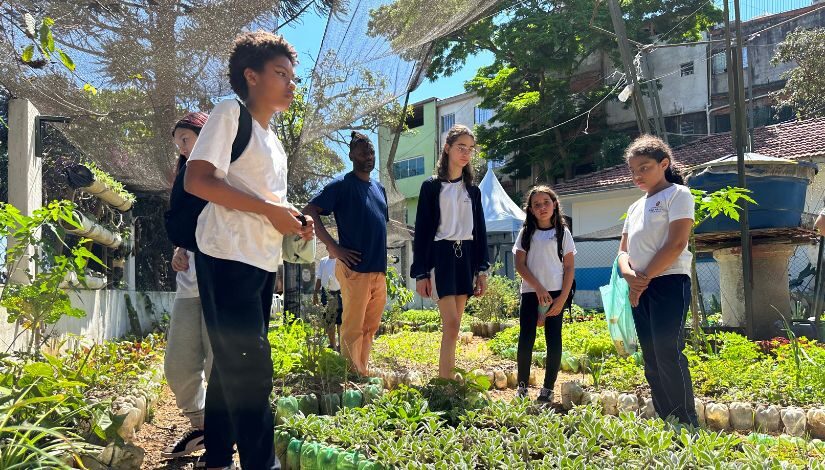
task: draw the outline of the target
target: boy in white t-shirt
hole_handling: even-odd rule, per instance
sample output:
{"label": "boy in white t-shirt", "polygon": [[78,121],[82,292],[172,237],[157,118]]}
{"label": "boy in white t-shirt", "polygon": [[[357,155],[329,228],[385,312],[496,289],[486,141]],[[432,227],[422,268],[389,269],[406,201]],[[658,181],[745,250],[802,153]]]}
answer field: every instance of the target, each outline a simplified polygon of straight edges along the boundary
{"label": "boy in white t-shirt", "polygon": [[268,470],[281,468],[274,451],[274,422],[269,402],[273,370],[267,331],[276,273],[281,257],[283,235],[299,235],[306,239],[313,237],[313,221],[302,216],[286,202],[287,159],[282,146],[269,126],[272,115],[288,109],[294,97],[294,67],[298,57],[293,47],[281,37],[267,32],[244,33],[236,39],[229,58],[230,84],[252,117],[252,133],[248,144],[237,160],[230,162],[231,148],[238,129],[241,106],[235,99],[221,102],[213,110],[190,156],[184,181],[186,191],[209,202],[199,216],[196,233],[198,247],[195,262],[205,321],[214,354],[212,371],[206,399],[205,439],[208,468],[225,468],[232,465],[232,440],[236,442],[242,468]]}
{"label": "boy in white t-shirt", "polygon": [[675,416],[681,423],[698,426],[690,373],[687,360],[682,351],[684,347],[683,330],[691,296],[690,276],[692,255],[687,247],[694,219],[694,198],[680,176],[673,168],[672,152],[667,144],[657,137],[645,135],[640,137],[628,147],[625,156],[635,184],[647,194],[631,205],[627,212],[618,257],[622,275],[628,282],[634,321],[642,350],[646,377],[650,386],[654,407],[659,417]]}

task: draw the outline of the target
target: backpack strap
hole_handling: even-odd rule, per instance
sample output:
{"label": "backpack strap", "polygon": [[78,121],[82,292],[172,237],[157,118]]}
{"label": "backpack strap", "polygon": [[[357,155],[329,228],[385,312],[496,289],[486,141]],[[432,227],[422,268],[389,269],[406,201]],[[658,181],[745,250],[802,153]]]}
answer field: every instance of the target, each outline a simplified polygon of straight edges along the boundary
{"label": "backpack strap", "polygon": [[248,145],[251,139],[252,129],[252,117],[248,109],[240,100],[235,100],[239,102],[240,110],[238,128],[237,132],[232,144],[231,157],[230,162],[236,161],[244,151]]}

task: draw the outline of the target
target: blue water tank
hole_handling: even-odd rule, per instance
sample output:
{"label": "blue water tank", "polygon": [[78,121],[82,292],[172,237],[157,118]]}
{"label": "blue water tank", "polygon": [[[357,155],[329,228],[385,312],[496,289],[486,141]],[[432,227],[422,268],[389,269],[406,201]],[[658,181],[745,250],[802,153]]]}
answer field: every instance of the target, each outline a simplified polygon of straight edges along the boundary
{"label": "blue water tank", "polygon": [[[747,186],[757,204],[749,204],[748,216],[750,229],[789,228],[800,226],[808,187],[817,171],[815,163],[789,160],[752,153],[747,153],[745,157]],[[738,186],[737,160],[735,155],[730,155],[690,169],[688,174],[687,183],[690,188],[713,192],[722,188]],[[709,219],[696,228],[696,233],[713,233],[739,230],[740,223],[721,214],[713,219]]]}

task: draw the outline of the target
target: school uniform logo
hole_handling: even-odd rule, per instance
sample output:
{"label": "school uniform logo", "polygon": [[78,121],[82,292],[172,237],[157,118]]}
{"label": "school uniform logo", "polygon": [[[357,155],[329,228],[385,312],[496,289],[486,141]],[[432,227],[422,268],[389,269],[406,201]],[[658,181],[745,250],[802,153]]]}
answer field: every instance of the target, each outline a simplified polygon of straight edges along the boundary
{"label": "school uniform logo", "polygon": [[661,213],[665,212],[665,208],[661,206],[662,201],[660,200],[659,199],[653,207],[652,205],[648,211],[648,212],[652,214],[657,213]]}

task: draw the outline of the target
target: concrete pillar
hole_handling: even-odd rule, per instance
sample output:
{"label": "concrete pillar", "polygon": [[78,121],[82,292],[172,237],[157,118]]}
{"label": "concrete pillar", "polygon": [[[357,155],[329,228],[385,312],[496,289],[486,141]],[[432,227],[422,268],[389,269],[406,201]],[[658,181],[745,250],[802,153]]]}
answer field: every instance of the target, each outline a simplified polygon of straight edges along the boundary
{"label": "concrete pillar", "polygon": [[[42,159],[35,154],[36,126],[38,111],[28,100],[15,98],[9,101],[9,137],[8,146],[9,158],[8,171],[9,203],[17,208],[25,215],[30,215],[42,206]],[[21,283],[27,282],[26,269],[33,273],[34,269],[32,258],[34,251],[31,247],[24,258],[10,268],[9,277],[10,281]],[[15,240],[9,240],[9,249],[13,246]]]}
{"label": "concrete pillar", "polygon": [[[788,267],[790,257],[794,254],[795,245],[766,244],[753,246],[753,271],[754,339],[768,339],[776,333],[774,323],[782,318],[779,313],[789,319],[791,314]],[[713,255],[719,266],[720,286],[723,323],[728,326],[746,327],[744,301],[744,285],[743,281],[741,247],[714,250]]]}

